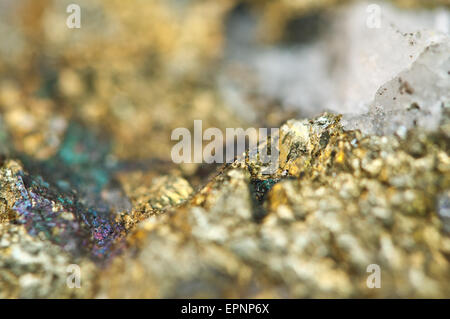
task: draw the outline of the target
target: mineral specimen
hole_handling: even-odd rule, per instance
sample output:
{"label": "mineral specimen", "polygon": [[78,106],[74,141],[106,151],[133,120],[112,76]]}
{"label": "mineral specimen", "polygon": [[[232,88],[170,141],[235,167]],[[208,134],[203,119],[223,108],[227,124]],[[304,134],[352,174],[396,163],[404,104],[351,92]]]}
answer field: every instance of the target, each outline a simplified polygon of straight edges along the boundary
{"label": "mineral specimen", "polygon": [[[438,133],[430,134],[418,130],[409,132],[405,140],[398,137],[364,137],[357,131],[343,131],[339,116],[325,114],[313,120],[290,121],[282,127],[281,164],[277,183],[272,179],[267,180],[266,195],[261,197],[258,177],[251,174],[253,163],[241,164],[237,163],[226,168],[182,207],[170,210],[161,218],[152,218],[143,222],[129,239],[136,245],[132,252],[118,257],[105,275],[120,274],[115,281],[104,280],[101,292],[102,297],[316,297],[441,297],[448,296],[450,238],[439,215],[445,215],[441,192],[450,186],[450,159],[448,155],[448,125],[442,125]],[[379,264],[383,273],[383,286],[375,291],[366,287],[367,267],[371,264]],[[256,205],[261,205],[264,212],[263,216]],[[252,200],[253,196],[259,199],[258,203]]]}
{"label": "mineral specimen", "polygon": [[[344,127],[348,129],[358,128],[365,133],[376,134],[391,134],[416,124],[429,129],[436,129],[443,107],[448,106],[450,88],[449,69],[450,57],[449,48],[450,14],[446,8],[437,8],[432,11],[424,10],[400,10],[385,2],[357,2],[316,14],[299,22],[317,26],[310,30],[302,24],[289,31],[298,37],[302,37],[301,41],[284,43],[269,47],[247,39],[255,38],[259,29],[256,21],[248,26],[251,14],[236,16],[233,21],[237,26],[231,28],[226,69],[220,80],[222,93],[230,104],[238,105],[245,110],[239,113],[250,120],[257,118],[259,104],[270,110],[270,102],[281,106],[288,111],[295,111],[302,117],[312,117],[326,110],[344,114]],[[378,7],[379,26],[368,23],[371,14],[367,11],[369,5]],[[297,6],[274,1],[269,7],[286,6],[287,12]],[[264,102],[255,102],[250,98],[255,90],[264,97]],[[248,109],[256,113],[252,116]],[[300,4],[296,10],[301,10]],[[281,12],[275,11],[275,16]]]}
{"label": "mineral specimen", "polygon": [[[263,1],[217,1],[187,0],[118,1],[78,0],[83,17],[81,29],[66,28],[66,8],[71,1],[4,0],[0,5],[0,298],[73,298],[240,297],[295,298],[450,297],[450,74],[450,48],[447,0],[374,2],[381,10],[380,28],[367,26],[367,3],[329,0]],[[171,132],[178,127],[192,130],[194,121],[201,119],[205,128],[278,127],[279,168],[265,175],[266,164],[247,149],[238,160],[220,166],[198,163],[176,165],[170,158]],[[381,270],[381,287],[373,290],[368,283],[368,271],[375,265]],[[80,269],[80,285],[71,285],[72,269]]]}

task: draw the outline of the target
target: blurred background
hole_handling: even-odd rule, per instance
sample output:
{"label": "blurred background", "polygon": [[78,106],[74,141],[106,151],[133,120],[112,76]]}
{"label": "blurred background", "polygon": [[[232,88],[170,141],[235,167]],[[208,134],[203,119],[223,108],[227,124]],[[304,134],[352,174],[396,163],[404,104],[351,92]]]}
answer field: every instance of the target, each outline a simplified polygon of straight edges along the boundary
{"label": "blurred background", "polygon": [[40,160],[46,159],[55,154],[70,124],[76,122],[87,127],[89,131],[106,136],[112,147],[111,159],[126,160],[138,162],[149,158],[168,160],[171,146],[170,133],[176,127],[192,128],[194,119],[202,119],[205,126],[219,127],[278,126],[288,118],[312,116],[328,109],[338,113],[364,113],[379,86],[411,63],[405,56],[417,56],[429,42],[430,37],[422,37],[412,49],[403,49],[403,41],[388,26],[393,22],[405,32],[427,28],[448,33],[448,0],[383,2],[381,29],[371,29],[366,25],[371,13],[366,2],[326,0],[314,1],[210,1],[190,0],[76,1],[81,9],[81,28],[70,29],[65,23],[71,13],[65,10],[74,1],[26,0],[1,0],[0,7],[0,121],[3,153],[14,150]]}

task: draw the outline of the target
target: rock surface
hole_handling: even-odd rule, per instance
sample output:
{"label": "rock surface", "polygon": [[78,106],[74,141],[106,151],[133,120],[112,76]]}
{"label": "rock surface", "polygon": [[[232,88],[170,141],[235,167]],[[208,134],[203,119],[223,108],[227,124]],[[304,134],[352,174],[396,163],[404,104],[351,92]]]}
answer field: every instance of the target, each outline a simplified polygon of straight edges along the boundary
{"label": "rock surface", "polygon": [[[5,1],[0,2],[0,298],[273,297],[450,297],[450,173],[449,40],[444,28],[448,13],[445,0],[407,1],[413,9],[382,2],[382,28],[368,29],[365,3],[329,0],[267,1],[166,1],[78,0],[83,16],[82,29],[72,30],[65,27],[67,1]],[[267,165],[249,157],[249,149],[238,161],[222,166],[199,163],[176,165],[170,159],[172,129],[183,127],[192,130],[193,120],[203,120],[203,127],[279,127],[279,168],[271,174],[263,174]],[[373,290],[367,286],[370,264],[381,267],[381,287]],[[81,288],[73,288],[73,270],[80,269]]]}
{"label": "rock surface", "polygon": [[[135,249],[115,260],[104,277],[119,276],[112,280],[105,280],[99,294],[103,297],[302,297],[443,297],[450,293],[448,282],[450,271],[449,254],[450,238],[445,229],[446,221],[439,216],[438,200],[441,192],[449,187],[450,159],[448,155],[448,124],[442,125],[438,133],[433,135],[418,130],[409,132],[406,140],[393,137],[363,137],[358,131],[344,131],[337,116],[326,114],[313,120],[290,121],[282,127],[281,162],[280,172],[262,181],[253,172],[255,163],[235,164],[225,168],[209,183],[180,208],[170,210],[162,217],[145,220],[130,237]],[[381,289],[369,289],[366,285],[367,267],[372,264],[380,265],[383,277]],[[258,182],[268,182],[277,181],[267,188],[262,201],[258,199],[254,185]]]}

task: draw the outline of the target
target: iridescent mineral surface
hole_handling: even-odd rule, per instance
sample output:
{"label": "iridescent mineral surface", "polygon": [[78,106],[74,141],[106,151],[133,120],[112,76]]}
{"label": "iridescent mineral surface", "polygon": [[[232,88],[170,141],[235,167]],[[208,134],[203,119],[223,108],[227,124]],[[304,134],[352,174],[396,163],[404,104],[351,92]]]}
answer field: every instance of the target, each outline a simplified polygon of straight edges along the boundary
{"label": "iridescent mineral surface", "polygon": [[[450,297],[450,52],[448,0],[376,2],[382,11],[381,29],[367,27],[367,3],[334,0],[260,1],[164,1],[77,0],[83,12],[81,29],[66,28],[67,7],[72,1],[5,0],[0,3],[0,298],[248,297]],[[280,166],[272,175],[262,174],[265,164],[250,158],[221,166],[199,163],[175,165],[170,159],[172,129],[182,127],[190,129],[196,119],[202,119],[204,127],[279,127]],[[381,288],[369,289],[367,266],[375,264],[381,268]],[[74,264],[81,268],[81,288],[70,288],[67,279]]]}

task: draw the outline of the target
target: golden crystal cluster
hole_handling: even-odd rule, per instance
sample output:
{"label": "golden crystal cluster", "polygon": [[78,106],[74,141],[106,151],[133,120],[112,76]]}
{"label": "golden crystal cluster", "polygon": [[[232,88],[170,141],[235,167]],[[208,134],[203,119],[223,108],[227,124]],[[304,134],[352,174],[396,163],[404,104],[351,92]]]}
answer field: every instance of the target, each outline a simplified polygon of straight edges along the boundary
{"label": "golden crystal cluster", "polygon": [[[309,120],[251,92],[246,98],[259,112],[253,120],[240,116],[223,96],[218,79],[227,49],[227,25],[231,12],[244,5],[261,17],[257,34],[260,42],[271,46],[281,41],[290,21],[350,1],[256,1],[78,0],[83,15],[81,29],[70,29],[65,26],[69,1],[6,1],[0,19],[0,298],[145,298],[214,297],[221,298],[450,297],[450,113],[446,105],[438,130],[431,131],[416,127],[401,135],[365,135],[357,130],[344,130],[339,114],[323,113]],[[264,164],[253,158],[219,166],[203,164],[174,164],[170,159],[172,129],[180,127],[192,128],[195,119],[202,119],[204,127],[279,126],[279,169],[271,175],[260,174]],[[382,279],[381,288],[371,289],[367,286],[368,265],[380,265]],[[67,266],[77,264],[81,270],[81,289],[67,286]],[[446,1],[394,1],[402,7],[447,5]]]}

